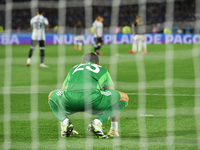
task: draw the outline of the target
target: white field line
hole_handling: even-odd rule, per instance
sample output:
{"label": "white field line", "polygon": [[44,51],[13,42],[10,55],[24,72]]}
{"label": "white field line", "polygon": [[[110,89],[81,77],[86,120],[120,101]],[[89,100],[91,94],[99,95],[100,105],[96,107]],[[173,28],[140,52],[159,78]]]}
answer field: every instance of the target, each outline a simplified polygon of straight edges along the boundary
{"label": "white field line", "polygon": [[[136,61],[135,58],[141,53],[136,53],[135,55],[125,54],[115,54],[118,58],[119,56],[118,64],[127,62],[131,63]],[[163,61],[165,58],[165,52],[150,52],[152,53],[148,53],[148,55],[145,55],[145,61],[153,61],[151,60]],[[174,51],[174,55],[173,59],[188,59],[193,58],[192,54],[192,50],[181,50],[177,51]],[[78,56],[66,56],[66,60],[71,63],[78,64],[76,63],[80,62],[80,57]],[[24,59],[28,59],[24,57],[16,57],[18,58],[13,58],[12,64],[17,64],[24,65]],[[56,65],[55,62],[57,62],[57,58],[53,57],[45,57],[45,62],[50,65]],[[101,59],[101,65],[105,64],[109,64],[110,62],[110,56],[100,56],[104,59]],[[3,64],[4,64],[5,58],[0,58],[0,65]],[[199,57],[200,55],[200,54],[199,54],[194,57]],[[199,44],[195,44],[198,46],[199,46]],[[127,58],[125,59],[120,59],[122,58]],[[171,59],[173,58],[169,58],[167,59]],[[85,46],[87,46],[86,44]],[[114,63],[113,61],[112,63]]]}
{"label": "white field line", "polygon": [[[26,92],[30,91],[31,87],[35,87],[39,89],[39,91],[47,91],[49,92],[58,88],[62,88],[59,86],[59,87],[56,85],[40,85],[24,86],[11,86],[5,85],[4,87],[0,87],[0,94],[5,92],[3,92],[6,88],[10,89],[11,92]],[[132,83],[120,82],[116,82],[117,88],[128,90],[128,89],[133,90],[137,90],[138,88],[138,83]],[[195,88],[200,88],[200,85],[194,84],[195,80],[190,80],[184,81],[186,80],[181,80],[178,82],[187,82],[186,85],[173,85],[170,87],[177,88],[192,88],[197,89]],[[160,80],[158,81],[153,81],[150,83],[147,82],[146,86],[144,88],[148,89],[165,88],[166,88],[163,83],[163,85],[157,85],[162,83],[164,82]],[[191,84],[188,85],[189,81]],[[192,82],[194,83],[191,83]]]}
{"label": "white field line", "polygon": [[[145,117],[158,117],[166,118],[167,111],[165,110],[167,109],[146,109],[146,113],[143,113],[139,114],[136,109],[132,109],[130,110],[126,109],[121,112],[120,113],[120,118],[124,118],[129,117],[127,118]],[[192,115],[198,116],[200,115],[200,111],[196,111],[196,110],[200,110],[200,107],[193,108],[189,107],[184,107],[182,108],[174,108],[175,113],[174,116],[194,116]],[[12,114],[10,118],[11,121],[30,121],[30,116],[34,114],[28,113],[12,113]],[[45,120],[54,120],[56,119],[52,117],[52,112],[50,111],[48,112],[38,112],[38,119]],[[68,117],[73,117],[73,119],[78,120],[82,120],[84,117],[85,113],[79,112]],[[5,120],[3,119],[5,115],[0,115],[0,122],[5,122]],[[86,127],[88,124],[87,122]],[[60,137],[60,134],[59,135]]]}
{"label": "white field line", "polygon": [[[195,80],[189,79],[180,79],[174,78],[173,81],[174,81],[172,87],[175,88],[200,88],[200,85],[194,84]],[[165,84],[164,84],[163,80],[155,80],[151,81],[147,81],[146,84],[145,88],[147,89],[158,88],[165,88]],[[117,88],[121,88],[133,90],[131,89],[137,89],[138,87],[138,83],[130,82],[125,82],[117,81]],[[31,86],[11,86],[5,85],[4,87],[0,87],[0,93],[6,88],[10,88],[12,90],[18,90],[22,91],[22,90],[26,91],[31,88],[29,87]],[[32,87],[36,87],[43,90],[45,89],[49,90],[53,90],[57,88],[57,85],[32,85]],[[91,46],[90,47],[91,49]]]}
{"label": "white field line", "polygon": [[[177,50],[179,51],[174,51],[174,57],[172,58],[166,58],[169,59],[186,59],[193,58],[192,54],[192,50]],[[165,58],[165,52],[150,52],[152,53],[147,53],[149,54],[145,56],[145,61],[156,60],[158,60],[163,61]],[[136,61],[136,60],[132,58],[138,57],[136,56],[141,54],[139,53],[134,54],[136,55],[122,54],[118,54],[120,53],[116,54],[114,55],[116,55],[120,58],[124,57],[127,59],[120,59],[122,60],[118,62],[127,62],[132,61],[130,62]],[[200,54],[199,54],[194,57],[199,57],[200,55]]]}
{"label": "white field line", "polygon": [[[171,93],[167,94],[153,93],[125,93],[128,95],[143,95],[158,96],[175,96],[190,97],[200,97],[200,94],[195,95],[193,94],[172,94],[174,93],[170,94]],[[38,93],[43,94],[47,94],[47,97],[49,92],[50,91],[40,91],[42,92],[38,91],[10,91],[12,92],[8,91],[3,91],[5,92],[0,92],[0,94],[33,94]]]}
{"label": "white field line", "polygon": [[142,114],[139,116],[144,117],[154,117],[154,115],[150,114]]}
{"label": "white field line", "polygon": [[200,95],[186,94],[173,94],[173,91],[172,94],[168,93],[169,94],[162,94],[156,93],[158,94],[152,93],[126,93],[129,95],[147,95],[160,96],[179,96],[188,97],[192,97],[196,96],[199,97]]}

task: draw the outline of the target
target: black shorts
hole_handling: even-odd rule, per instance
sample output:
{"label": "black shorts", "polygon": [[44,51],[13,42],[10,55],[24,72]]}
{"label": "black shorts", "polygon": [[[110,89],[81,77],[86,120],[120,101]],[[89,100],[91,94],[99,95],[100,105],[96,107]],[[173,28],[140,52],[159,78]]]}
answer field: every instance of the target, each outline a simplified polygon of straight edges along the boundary
{"label": "black shorts", "polygon": [[45,47],[45,45],[46,45],[44,40],[31,40],[31,46],[34,47],[39,43],[40,48],[41,47]]}
{"label": "black shorts", "polygon": [[102,37],[98,37],[100,38],[95,38],[95,42],[96,44],[101,43],[103,43]]}

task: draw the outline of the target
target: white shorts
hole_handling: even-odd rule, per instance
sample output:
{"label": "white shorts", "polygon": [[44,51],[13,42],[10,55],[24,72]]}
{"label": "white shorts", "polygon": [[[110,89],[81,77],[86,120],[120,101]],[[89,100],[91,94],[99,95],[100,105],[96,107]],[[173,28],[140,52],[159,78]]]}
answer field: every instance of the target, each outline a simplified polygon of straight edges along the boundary
{"label": "white shorts", "polygon": [[75,36],[75,41],[82,41],[83,37],[83,35],[79,35]]}
{"label": "white shorts", "polygon": [[134,41],[140,41],[144,42],[145,40],[145,34],[138,34],[140,35],[137,34],[135,35],[134,36]]}

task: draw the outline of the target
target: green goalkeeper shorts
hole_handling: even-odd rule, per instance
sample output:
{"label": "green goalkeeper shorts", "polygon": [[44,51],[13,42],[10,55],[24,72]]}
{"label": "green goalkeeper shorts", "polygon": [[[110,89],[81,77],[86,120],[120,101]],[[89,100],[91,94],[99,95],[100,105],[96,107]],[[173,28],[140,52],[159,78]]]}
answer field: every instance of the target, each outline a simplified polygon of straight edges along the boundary
{"label": "green goalkeeper shorts", "polygon": [[95,115],[100,114],[108,108],[119,101],[121,97],[121,96],[118,91],[114,90],[96,91],[86,91],[66,92],[63,90],[60,89],[53,91],[51,95],[51,98],[53,101],[58,107],[58,109],[63,109],[60,111],[65,111],[66,115],[70,115],[76,112],[87,112]]}

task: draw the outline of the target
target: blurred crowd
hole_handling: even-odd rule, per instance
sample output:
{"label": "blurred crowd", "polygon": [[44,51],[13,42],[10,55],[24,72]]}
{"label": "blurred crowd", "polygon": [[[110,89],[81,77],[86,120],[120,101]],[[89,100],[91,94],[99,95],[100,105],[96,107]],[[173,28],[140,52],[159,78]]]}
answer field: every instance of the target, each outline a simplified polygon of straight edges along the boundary
{"label": "blurred crowd", "polygon": [[[138,5],[139,4],[131,5],[121,5],[119,8],[119,14],[115,14],[118,18],[118,23],[116,23],[117,26],[122,27],[127,26],[131,26],[131,24],[134,20],[137,13],[142,5],[146,5],[146,18],[147,32],[153,32],[153,28],[157,32],[162,32],[165,26],[164,25],[166,14],[166,2],[164,1],[160,2],[154,3],[149,3]],[[184,28],[194,28],[194,21],[196,21],[195,12],[195,0],[174,0],[174,15],[172,16],[173,20],[173,27],[184,31]],[[12,9],[12,29],[18,32],[23,31],[30,31],[30,20],[33,14],[31,14],[31,8],[25,9]],[[67,7],[66,11],[65,20],[66,20],[65,25],[67,27],[73,27],[78,21],[82,22],[83,27],[85,27],[86,18],[85,15],[85,7]],[[112,6],[92,6],[92,20],[93,22],[96,14],[101,14],[104,18],[104,27],[108,29],[111,25],[111,21],[112,11]],[[44,16],[48,18],[50,26],[50,28],[53,28],[59,24],[58,9],[54,8],[44,8]],[[5,11],[0,11],[0,21],[1,19],[0,26],[5,27]],[[13,0],[13,2],[27,2],[32,0]],[[5,4],[5,0],[0,0],[0,4]],[[57,0],[45,0],[48,1],[59,1]],[[194,30],[189,31],[194,33]]]}

